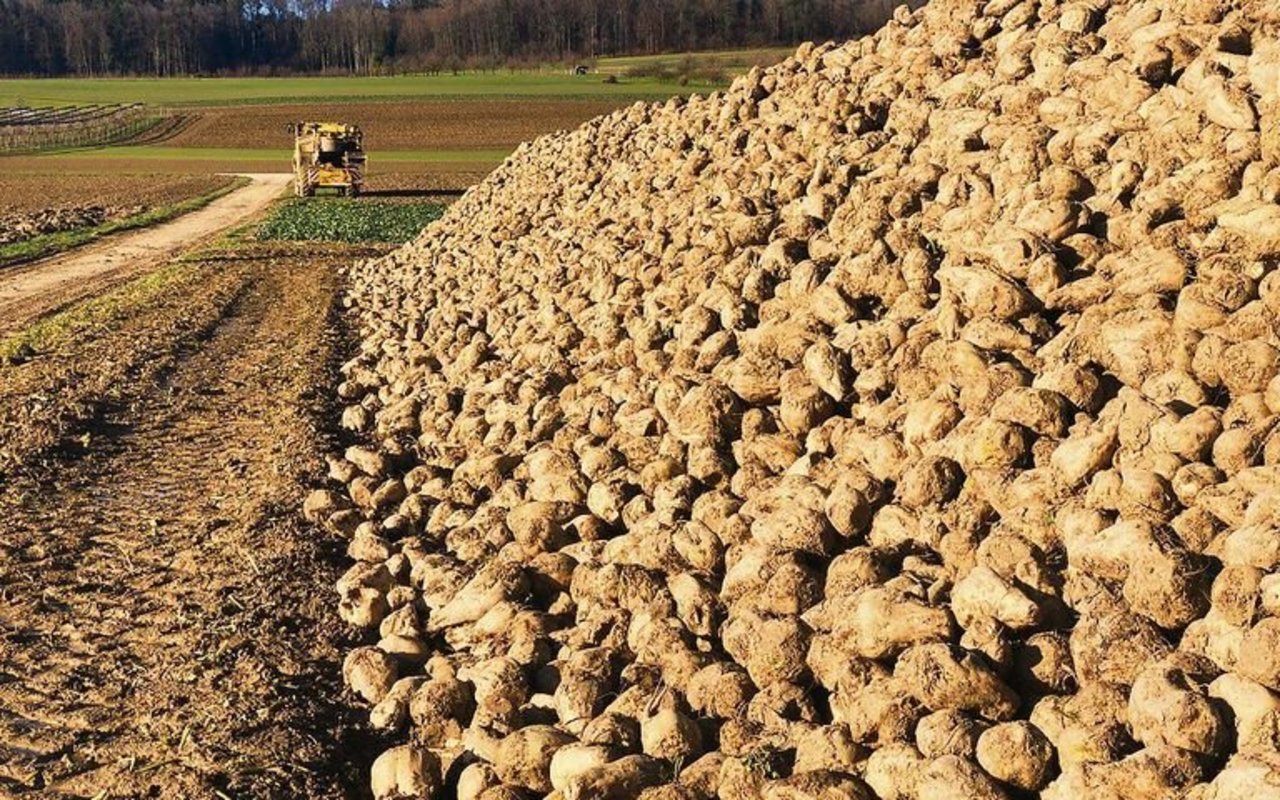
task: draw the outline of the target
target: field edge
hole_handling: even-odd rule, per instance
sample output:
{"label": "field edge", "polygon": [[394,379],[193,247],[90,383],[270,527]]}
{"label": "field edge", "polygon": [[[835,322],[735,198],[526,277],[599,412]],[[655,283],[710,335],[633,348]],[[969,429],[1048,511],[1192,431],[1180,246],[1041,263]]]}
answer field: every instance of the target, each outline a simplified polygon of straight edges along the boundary
{"label": "field edge", "polygon": [[100,225],[41,235],[0,247],[0,269],[29,263],[63,253],[111,235],[164,223],[205,207],[216,200],[250,184],[252,179],[242,176],[237,176],[220,187],[198,196],[152,208],[119,220],[107,222]]}

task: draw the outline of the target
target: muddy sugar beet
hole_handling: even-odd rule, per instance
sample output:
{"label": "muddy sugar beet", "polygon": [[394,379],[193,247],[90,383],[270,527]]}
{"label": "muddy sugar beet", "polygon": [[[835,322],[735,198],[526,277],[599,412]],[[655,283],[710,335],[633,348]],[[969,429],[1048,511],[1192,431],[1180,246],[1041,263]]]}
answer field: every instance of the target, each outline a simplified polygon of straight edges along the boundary
{"label": "muddy sugar beet", "polygon": [[1280,137],[1280,6],[1267,2],[937,0],[859,42],[805,47],[778,66],[741,77],[725,93],[628,108],[523,146],[410,246],[353,269],[350,293],[364,336],[338,390],[353,446],[330,460],[332,484],[307,502],[309,517],[348,540],[353,565],[336,588],[340,616],[366,633],[344,668],[352,696],[395,746],[373,766],[377,798],[770,799],[1096,798],[1221,800],[1280,796]]}

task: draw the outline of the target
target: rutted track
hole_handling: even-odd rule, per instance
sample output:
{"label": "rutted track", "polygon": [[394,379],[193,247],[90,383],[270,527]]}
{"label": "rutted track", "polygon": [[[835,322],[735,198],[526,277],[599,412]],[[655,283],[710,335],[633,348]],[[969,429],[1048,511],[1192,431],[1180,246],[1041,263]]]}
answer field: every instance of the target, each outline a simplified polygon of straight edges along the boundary
{"label": "rutted track", "polygon": [[[341,703],[337,660],[345,634],[330,613],[335,543],[301,524],[296,511],[307,478],[323,468],[319,400],[331,376],[336,342],[332,314],[340,256],[278,257],[269,254],[206,267],[229,281],[220,318],[194,335],[181,339],[166,368],[109,402],[84,433],[90,444],[80,457],[65,452],[44,480],[0,482],[0,731],[0,797],[348,797],[354,780],[334,767],[359,764],[358,747]],[[163,330],[186,312],[179,304],[158,310],[149,325]],[[67,357],[66,372],[90,372],[99,367]],[[36,362],[10,370],[41,368]]]}

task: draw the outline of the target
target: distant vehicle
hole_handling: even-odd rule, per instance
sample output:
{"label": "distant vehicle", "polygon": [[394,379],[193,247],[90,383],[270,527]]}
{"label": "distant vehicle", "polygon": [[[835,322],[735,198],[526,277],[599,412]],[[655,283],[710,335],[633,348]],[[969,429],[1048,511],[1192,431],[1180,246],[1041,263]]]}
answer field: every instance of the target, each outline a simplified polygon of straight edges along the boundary
{"label": "distant vehicle", "polygon": [[359,127],[340,123],[298,122],[287,126],[295,138],[293,161],[295,194],[300,197],[311,197],[320,188],[334,188],[341,195],[357,197],[363,189],[366,159],[362,143],[363,135]]}

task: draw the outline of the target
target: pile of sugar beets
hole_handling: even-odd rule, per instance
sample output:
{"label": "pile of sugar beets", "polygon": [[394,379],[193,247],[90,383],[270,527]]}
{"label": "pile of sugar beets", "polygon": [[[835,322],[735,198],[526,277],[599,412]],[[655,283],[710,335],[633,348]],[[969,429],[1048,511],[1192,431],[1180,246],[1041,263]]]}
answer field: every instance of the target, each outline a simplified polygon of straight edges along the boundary
{"label": "pile of sugar beets", "polygon": [[109,220],[119,219],[139,214],[145,209],[141,206],[121,207],[90,206],[55,207],[32,212],[0,215],[0,245],[16,243],[47,234],[101,225]]}
{"label": "pile of sugar beets", "polygon": [[345,680],[392,743],[371,768],[373,795],[386,798],[733,800],[1028,798],[1251,800],[1280,797],[1280,36],[1280,4],[1270,0],[937,0],[857,42],[812,46],[711,96],[634,106],[523,146],[410,246],[351,270],[364,344],[344,369],[342,422],[361,442],[330,462],[337,488],[311,494],[305,513],[347,538],[354,564],[338,583],[341,617],[369,633],[344,662]]}

